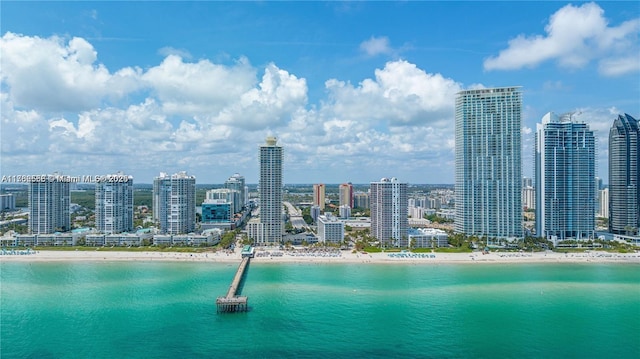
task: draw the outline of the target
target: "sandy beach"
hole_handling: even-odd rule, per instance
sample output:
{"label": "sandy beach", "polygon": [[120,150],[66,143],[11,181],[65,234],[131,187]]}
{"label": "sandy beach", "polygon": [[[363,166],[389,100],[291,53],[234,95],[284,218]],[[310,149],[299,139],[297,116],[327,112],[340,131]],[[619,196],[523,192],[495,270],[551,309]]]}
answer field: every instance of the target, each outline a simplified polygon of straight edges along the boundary
{"label": "sandy beach", "polygon": [[[635,263],[640,264],[640,253],[611,253],[599,251],[592,251],[583,253],[531,252],[493,252],[485,255],[480,252],[468,253],[375,253],[353,253],[349,251],[322,252],[304,251],[285,251],[274,249],[257,249],[251,262],[258,263],[368,263],[373,264],[388,263],[431,264],[454,263],[527,263],[602,262]],[[10,254],[0,255],[0,262],[88,261],[175,261],[239,263],[241,258],[239,249],[231,253],[222,251],[214,253],[144,252],[114,251],[59,251],[48,250],[32,252],[28,254]]]}

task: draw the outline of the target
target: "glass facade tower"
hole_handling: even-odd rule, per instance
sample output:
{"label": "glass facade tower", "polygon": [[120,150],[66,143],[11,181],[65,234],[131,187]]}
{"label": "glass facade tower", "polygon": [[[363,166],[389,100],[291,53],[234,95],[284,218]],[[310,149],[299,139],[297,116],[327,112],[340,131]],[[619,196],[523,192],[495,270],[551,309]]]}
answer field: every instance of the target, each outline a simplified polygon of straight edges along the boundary
{"label": "glass facade tower", "polygon": [[628,114],[620,115],[615,119],[609,134],[609,231],[614,234],[631,235],[637,235],[640,224],[640,192],[638,188],[640,184],[640,133],[638,121]]}
{"label": "glass facade tower", "polygon": [[260,210],[260,223],[262,227],[262,234],[256,239],[259,244],[278,244],[282,242],[283,226],[283,206],[282,202],[283,196],[282,192],[283,188],[282,176],[283,148],[277,145],[277,139],[274,137],[267,137],[265,144],[260,146],[260,169],[259,188]]}
{"label": "glass facade tower", "polygon": [[595,227],[595,139],[593,133],[586,124],[573,122],[570,114],[559,117],[552,113],[547,113],[543,118],[541,123],[537,124],[535,148],[536,202],[536,235],[553,241],[572,240],[593,239]]}
{"label": "glass facade tower", "polygon": [[508,239],[519,238],[523,236],[522,212],[521,133],[522,94],[519,87],[505,87],[462,91],[457,94],[455,109],[455,199],[456,212],[455,221],[455,231],[462,234]]}

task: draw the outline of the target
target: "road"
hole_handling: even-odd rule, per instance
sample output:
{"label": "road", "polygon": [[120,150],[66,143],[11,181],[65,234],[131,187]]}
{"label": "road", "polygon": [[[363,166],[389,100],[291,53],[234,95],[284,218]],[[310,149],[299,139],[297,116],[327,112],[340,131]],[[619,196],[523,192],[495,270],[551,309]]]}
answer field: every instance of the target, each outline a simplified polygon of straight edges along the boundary
{"label": "road", "polygon": [[287,208],[291,224],[292,224],[294,228],[299,229],[308,229],[308,226],[304,220],[301,211],[294,206],[289,202],[283,202],[283,203]]}

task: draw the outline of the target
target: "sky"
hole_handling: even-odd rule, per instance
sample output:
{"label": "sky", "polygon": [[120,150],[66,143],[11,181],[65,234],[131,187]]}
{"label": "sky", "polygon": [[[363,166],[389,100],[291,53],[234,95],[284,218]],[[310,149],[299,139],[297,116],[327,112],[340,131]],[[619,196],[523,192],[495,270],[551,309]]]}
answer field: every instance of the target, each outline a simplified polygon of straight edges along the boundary
{"label": "sky", "polygon": [[614,119],[623,112],[640,119],[640,2],[270,2],[1,2],[0,7],[0,176],[60,173],[78,177],[123,172],[134,176],[134,182],[149,183],[161,172],[187,171],[202,184],[219,184],[235,173],[243,175],[248,183],[258,183],[258,149],[267,136],[275,136],[284,150],[284,183],[367,183],[389,176],[413,184],[454,183],[454,102],[457,91],[473,88],[523,86],[522,134],[523,176],[533,177],[534,136],[536,125],[547,112],[574,113],[573,118],[588,124],[597,137],[597,175],[608,181],[608,133]]}

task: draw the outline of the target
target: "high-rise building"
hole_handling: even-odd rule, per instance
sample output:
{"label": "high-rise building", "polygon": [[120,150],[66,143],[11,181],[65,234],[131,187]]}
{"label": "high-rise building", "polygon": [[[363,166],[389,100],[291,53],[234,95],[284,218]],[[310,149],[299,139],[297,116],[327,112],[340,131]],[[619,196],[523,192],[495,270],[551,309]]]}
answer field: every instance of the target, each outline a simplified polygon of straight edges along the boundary
{"label": "high-rise building", "polygon": [[[95,190],[95,211],[96,229],[101,232],[107,234],[115,234],[134,230],[133,223],[133,177],[120,172],[116,174],[104,176],[105,180],[96,183]],[[113,177],[114,181],[108,179]]]}
{"label": "high-rise building", "polygon": [[408,210],[407,183],[401,183],[395,178],[383,178],[378,182],[370,182],[370,189],[371,219],[371,235],[380,241],[398,247],[402,240],[407,238],[408,224]]}
{"label": "high-rise building", "polygon": [[455,115],[455,231],[469,235],[484,236],[491,238],[518,238],[523,236],[522,209],[521,141],[521,130],[522,94],[519,87],[503,87],[461,91],[456,96]]}
{"label": "high-rise building", "polygon": [[0,194],[0,212],[5,211],[11,211],[15,210],[15,196],[12,194]]}
{"label": "high-rise building", "polygon": [[526,209],[535,209],[535,188],[533,187],[527,186],[529,187],[523,187],[522,190],[522,200],[523,208]]}
{"label": "high-rise building", "polygon": [[608,187],[599,191],[599,197],[598,199],[600,203],[600,211],[598,215],[603,218],[609,218],[609,189]]}
{"label": "high-rise building", "polygon": [[228,188],[220,188],[206,191],[205,196],[205,201],[212,200],[224,200],[231,204],[230,211],[231,209],[232,213],[237,213],[241,211],[243,206],[242,193],[237,190]]}
{"label": "high-rise building", "polygon": [[570,114],[559,117],[552,113],[547,113],[537,125],[535,147],[536,203],[536,235],[553,241],[574,240],[593,238],[595,229],[595,139],[593,133],[586,124],[573,121]]}
{"label": "high-rise building", "polygon": [[341,206],[345,205],[351,207],[349,208],[353,208],[353,186],[350,182],[348,183],[344,183],[339,185],[339,205]]}
{"label": "high-rise building", "polygon": [[260,215],[260,221],[262,228],[261,234],[259,238],[254,238],[258,244],[277,244],[282,241],[283,227],[283,206],[282,202],[283,176],[282,170],[283,160],[283,148],[277,144],[277,139],[274,137],[266,137],[266,143],[260,146],[260,174],[259,183]]}
{"label": "high-rise building", "polygon": [[602,190],[603,186],[603,182],[601,178],[599,177],[595,177],[595,192],[594,196],[595,200],[595,211],[596,215],[602,213],[600,197],[600,191]]}
{"label": "high-rise building", "polygon": [[317,222],[318,217],[321,215],[321,210],[319,206],[315,205],[312,205],[310,209],[310,215],[314,222],[318,223]]}
{"label": "high-rise building", "polygon": [[339,214],[340,218],[345,219],[349,219],[347,218],[351,217],[351,207],[350,207],[346,205],[343,205],[339,207]]}
{"label": "high-rise building", "polygon": [[161,233],[174,234],[186,234],[194,231],[196,219],[195,210],[196,205],[195,192],[196,178],[183,171],[170,176],[165,173],[160,173],[160,176],[154,179],[153,190],[153,212],[154,220],[158,220]]}
{"label": "high-rise building", "polygon": [[323,184],[314,184],[313,187],[313,205],[318,206],[323,212],[325,208],[325,185]]}
{"label": "high-rise building", "polygon": [[60,176],[57,172],[52,175],[37,176],[29,182],[28,189],[29,219],[29,229],[31,234],[49,234],[57,232],[63,232],[71,230],[70,215],[70,183],[63,180],[59,180]]}
{"label": "high-rise building", "polygon": [[224,187],[228,189],[234,190],[238,192],[238,201],[234,202],[234,207],[233,209],[234,213],[240,212],[244,206],[248,202],[248,198],[245,187],[245,178],[236,172],[235,174],[230,177],[225,182]]}
{"label": "high-rise building", "polygon": [[370,198],[369,193],[361,192],[357,192],[355,193],[354,194],[354,208],[362,208],[366,209],[370,208]]}
{"label": "high-rise building", "polygon": [[614,234],[633,235],[639,234],[640,218],[640,137],[639,122],[627,113],[616,118],[610,130],[609,139],[609,231]]}

